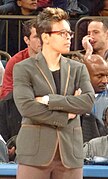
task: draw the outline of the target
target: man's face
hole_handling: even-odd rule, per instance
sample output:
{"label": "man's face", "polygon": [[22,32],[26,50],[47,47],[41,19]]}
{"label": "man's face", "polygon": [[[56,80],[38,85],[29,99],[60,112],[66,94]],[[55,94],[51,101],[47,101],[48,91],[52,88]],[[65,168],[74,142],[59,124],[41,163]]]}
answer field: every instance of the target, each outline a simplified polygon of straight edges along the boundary
{"label": "man's face", "polygon": [[[69,34],[70,30],[70,27],[67,21],[63,20],[59,22],[57,22],[52,24],[52,28],[51,32],[53,32],[46,35],[48,35],[48,40],[49,48],[54,51],[58,53],[68,53],[70,51],[71,37]],[[43,43],[44,45],[44,42]]]}
{"label": "man's face", "polygon": [[20,8],[29,13],[30,13],[34,10],[38,9],[37,8],[37,0],[18,0],[17,3],[19,7],[22,7]]}
{"label": "man's face", "polygon": [[104,91],[106,89],[106,85],[108,82],[108,65],[104,64],[99,65],[101,64],[95,64],[91,66],[88,70],[89,72],[92,85],[96,93],[98,93]]}
{"label": "man's face", "polygon": [[104,23],[100,22],[92,21],[88,26],[88,33],[92,39],[93,40],[90,40],[91,43],[93,47],[94,51],[98,51],[104,49],[106,46],[106,41],[108,41],[108,34],[107,30],[104,29],[103,24]]}
{"label": "man's face", "polygon": [[37,37],[36,30],[33,26],[31,29],[31,34],[27,41],[27,44],[30,51],[31,52],[35,54],[39,52],[41,49],[41,43],[39,38]]}

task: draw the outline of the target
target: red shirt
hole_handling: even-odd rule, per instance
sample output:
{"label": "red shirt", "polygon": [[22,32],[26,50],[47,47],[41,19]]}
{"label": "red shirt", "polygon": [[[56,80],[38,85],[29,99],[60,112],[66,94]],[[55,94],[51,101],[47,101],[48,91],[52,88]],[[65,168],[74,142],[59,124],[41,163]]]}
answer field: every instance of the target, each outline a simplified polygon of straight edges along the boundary
{"label": "red shirt", "polygon": [[1,94],[0,98],[5,98],[3,97],[7,96],[7,94],[13,90],[13,68],[15,64],[29,57],[28,50],[28,48],[25,49],[19,52],[9,59],[9,60],[6,65],[5,71],[3,79],[2,89],[1,90]]}
{"label": "red shirt", "polygon": [[52,0],[39,0],[38,3],[38,7],[47,7],[52,5]]}

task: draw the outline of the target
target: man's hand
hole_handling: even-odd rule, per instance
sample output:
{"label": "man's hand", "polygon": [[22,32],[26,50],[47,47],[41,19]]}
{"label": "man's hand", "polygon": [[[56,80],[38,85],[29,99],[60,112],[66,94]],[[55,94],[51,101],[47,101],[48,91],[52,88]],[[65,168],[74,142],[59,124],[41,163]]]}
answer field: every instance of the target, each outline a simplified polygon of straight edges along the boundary
{"label": "man's hand", "polygon": [[15,154],[15,150],[16,150],[14,146],[10,149],[9,147],[8,152],[9,155],[14,155]]}
{"label": "man's hand", "polygon": [[49,97],[50,96],[46,95],[42,97],[36,97],[36,101],[43,104],[48,105],[49,101]]}
{"label": "man's hand", "polygon": [[88,50],[92,52],[93,52],[93,48],[91,44],[91,42],[94,40],[89,36],[91,35],[87,35],[83,37],[82,41],[82,45],[86,51]]}
{"label": "man's hand", "polygon": [[76,90],[74,96],[79,96],[82,92],[83,91],[79,88],[80,89]]}
{"label": "man's hand", "polygon": [[91,35],[85,35],[87,36],[83,37],[82,41],[82,45],[86,51],[85,56],[84,55],[85,60],[88,59],[88,60],[91,59],[91,56],[93,52],[93,48],[91,42],[92,44],[93,40],[90,36]]}

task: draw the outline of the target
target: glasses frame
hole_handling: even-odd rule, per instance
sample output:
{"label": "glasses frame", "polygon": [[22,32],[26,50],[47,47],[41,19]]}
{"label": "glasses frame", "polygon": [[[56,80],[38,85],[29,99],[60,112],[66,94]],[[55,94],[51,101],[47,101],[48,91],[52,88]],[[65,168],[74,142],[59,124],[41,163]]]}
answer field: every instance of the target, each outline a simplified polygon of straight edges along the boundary
{"label": "glasses frame", "polygon": [[71,31],[64,30],[60,30],[58,31],[52,31],[46,32],[44,33],[52,34],[56,34],[61,36],[62,37],[67,38],[69,34],[72,39],[74,36],[74,32],[70,30]]}

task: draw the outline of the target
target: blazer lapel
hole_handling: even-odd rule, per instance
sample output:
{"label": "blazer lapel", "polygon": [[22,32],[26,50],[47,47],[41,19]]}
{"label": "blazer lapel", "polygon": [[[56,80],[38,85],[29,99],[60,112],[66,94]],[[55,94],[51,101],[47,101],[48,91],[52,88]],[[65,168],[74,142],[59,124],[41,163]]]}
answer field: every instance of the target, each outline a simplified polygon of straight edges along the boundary
{"label": "blazer lapel", "polygon": [[48,68],[46,61],[44,57],[41,52],[37,54],[36,59],[36,64],[37,68],[38,68],[45,79],[47,83],[50,88],[51,92],[51,93],[55,94],[54,93],[56,94],[56,88],[54,80],[52,74]]}
{"label": "blazer lapel", "polygon": [[[49,87],[50,87],[51,93],[55,94],[57,93],[55,84],[52,74],[48,68],[46,61],[44,58],[44,57],[41,52],[37,54],[36,59],[36,64],[37,68],[38,68],[45,79]],[[61,64],[61,71],[60,69],[61,77],[61,94],[65,96],[66,95],[69,81],[70,73],[70,66],[65,57],[61,56],[60,62]]]}
{"label": "blazer lapel", "polygon": [[69,82],[70,74],[70,64],[68,63],[66,58],[62,56],[61,57],[61,94],[65,96],[66,95]]}

